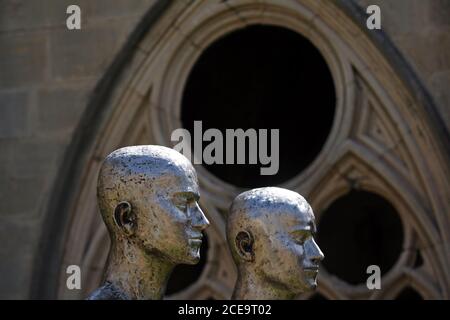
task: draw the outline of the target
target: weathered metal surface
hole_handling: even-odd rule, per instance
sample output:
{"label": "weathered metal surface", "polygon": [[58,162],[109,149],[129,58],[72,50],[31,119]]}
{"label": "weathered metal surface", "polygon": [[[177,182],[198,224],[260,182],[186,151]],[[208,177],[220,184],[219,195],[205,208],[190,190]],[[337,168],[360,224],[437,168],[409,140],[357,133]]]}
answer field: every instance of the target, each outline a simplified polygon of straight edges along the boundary
{"label": "weathered metal surface", "polygon": [[271,187],[250,190],[241,194],[235,198],[230,209],[227,224],[227,237],[229,246],[238,269],[238,277],[232,299],[291,299],[303,292],[314,290],[317,286],[317,279],[319,268],[319,262],[325,257],[313,238],[316,228],[313,211],[307,201],[297,193],[286,189]]}
{"label": "weathered metal surface", "polygon": [[111,245],[107,266],[104,285],[95,291],[88,299],[162,299],[170,273],[177,264],[195,264],[199,261],[202,232],[209,224],[198,204],[199,190],[196,173],[191,163],[181,154],[169,148],[158,146],[145,145],[127,147],[116,150],[106,158],[99,173],[97,193],[99,208],[110,235]]}

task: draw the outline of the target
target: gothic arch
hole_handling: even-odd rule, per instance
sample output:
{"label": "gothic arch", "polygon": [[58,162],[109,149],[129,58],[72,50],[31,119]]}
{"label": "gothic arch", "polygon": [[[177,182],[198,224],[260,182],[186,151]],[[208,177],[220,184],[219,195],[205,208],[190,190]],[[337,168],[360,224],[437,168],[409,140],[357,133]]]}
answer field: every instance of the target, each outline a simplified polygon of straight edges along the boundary
{"label": "gothic arch", "polygon": [[[154,144],[171,145],[170,133],[181,126],[180,115],[181,92],[190,70],[201,52],[210,44],[226,33],[254,24],[276,25],[296,31],[311,41],[319,50],[327,62],[334,79],[337,99],[333,128],[321,152],[309,167],[281,185],[300,192],[311,201],[318,216],[328,203],[348,190],[350,181],[360,188],[377,191],[397,205],[405,223],[407,243],[423,252],[425,263],[416,272],[433,280],[418,288],[429,288],[427,296],[448,298],[450,284],[448,219],[449,205],[449,163],[448,136],[427,94],[398,53],[381,32],[369,33],[364,29],[363,16],[352,1],[283,0],[274,1],[231,0],[227,1],[158,1],[146,15],[97,88],[66,154],[53,195],[47,209],[46,227],[42,240],[42,251],[38,254],[34,278],[33,297],[81,298],[99,282],[108,245],[104,228],[97,213],[95,194],[97,171],[104,156],[120,146],[132,144]],[[213,248],[207,265],[199,281],[173,298],[229,298],[236,274],[226,244],[224,232],[224,216],[231,200],[242,189],[221,181],[203,168],[197,167],[202,190],[202,205],[213,224],[208,233]],[[323,278],[323,293],[330,298],[370,297],[362,286],[350,286],[325,274]],[[84,292],[74,295],[64,290],[65,267],[69,264],[79,264],[83,271]],[[390,284],[409,266],[410,252],[406,249],[397,265],[385,278]]]}

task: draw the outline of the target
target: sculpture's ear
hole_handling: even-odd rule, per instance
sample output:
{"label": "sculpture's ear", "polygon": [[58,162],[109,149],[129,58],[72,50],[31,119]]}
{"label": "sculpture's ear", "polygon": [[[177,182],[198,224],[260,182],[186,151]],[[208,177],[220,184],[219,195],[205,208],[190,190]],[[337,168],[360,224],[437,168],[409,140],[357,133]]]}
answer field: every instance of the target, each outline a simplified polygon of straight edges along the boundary
{"label": "sculpture's ear", "polygon": [[130,203],[126,201],[121,201],[116,207],[114,211],[114,220],[116,224],[125,234],[130,235],[134,234],[137,225],[136,220],[135,214],[134,214]]}
{"label": "sculpture's ear", "polygon": [[249,262],[254,261],[254,241],[251,232],[247,231],[241,231],[236,235],[235,242],[237,251],[240,256],[244,261],[248,261]]}

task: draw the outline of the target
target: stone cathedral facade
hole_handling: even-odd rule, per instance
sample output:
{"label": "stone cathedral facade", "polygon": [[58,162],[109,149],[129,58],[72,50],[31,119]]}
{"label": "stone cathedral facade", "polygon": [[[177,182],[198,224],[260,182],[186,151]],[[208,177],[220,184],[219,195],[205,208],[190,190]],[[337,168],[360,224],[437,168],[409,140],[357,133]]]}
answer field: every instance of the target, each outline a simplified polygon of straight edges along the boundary
{"label": "stone cathedral facade", "polygon": [[[239,193],[253,186],[277,185],[300,192],[312,204],[318,224],[318,242],[326,256],[320,272],[318,291],[298,299],[450,299],[450,39],[449,2],[442,0],[372,0],[198,0],[78,1],[82,14],[82,30],[68,31],[65,26],[66,7],[76,1],[48,1],[40,7],[25,1],[6,0],[0,7],[0,99],[2,111],[0,132],[2,183],[0,298],[39,298],[82,299],[100,283],[109,247],[108,235],[99,214],[96,201],[96,179],[103,157],[121,146],[141,144],[175,145],[170,134],[178,128],[192,129],[194,121],[202,121],[205,128],[278,128],[280,132],[280,167],[276,176],[260,176],[258,167],[242,165],[196,165],[202,192],[200,204],[211,223],[199,266],[178,266],[168,286],[168,299],[229,299],[237,274],[225,240],[225,220],[231,200]],[[365,8],[372,3],[381,7],[382,30],[367,30]],[[82,290],[67,290],[67,266],[79,265],[82,272]],[[369,290],[366,285],[368,265],[380,266],[381,290]]]}

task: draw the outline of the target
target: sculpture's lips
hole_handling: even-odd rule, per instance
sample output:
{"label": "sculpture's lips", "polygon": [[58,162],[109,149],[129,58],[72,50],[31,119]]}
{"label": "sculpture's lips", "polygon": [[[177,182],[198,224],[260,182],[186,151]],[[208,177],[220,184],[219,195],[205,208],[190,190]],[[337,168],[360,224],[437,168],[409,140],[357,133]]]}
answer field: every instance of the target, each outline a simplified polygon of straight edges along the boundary
{"label": "sculpture's lips", "polygon": [[189,236],[189,238],[190,240],[199,241],[201,242],[203,237],[203,235],[201,234],[197,234],[199,235],[195,235]]}
{"label": "sculpture's lips", "polygon": [[319,271],[319,267],[317,266],[313,267],[305,267],[304,270],[307,271],[313,272],[317,272]]}
{"label": "sculpture's lips", "polygon": [[202,245],[202,239],[200,238],[190,238],[189,240],[189,244],[193,247],[198,248]]}

